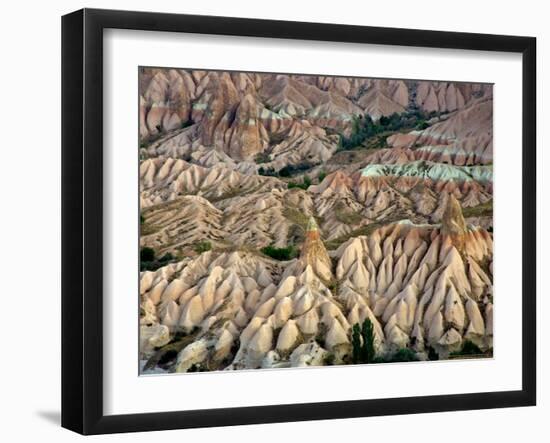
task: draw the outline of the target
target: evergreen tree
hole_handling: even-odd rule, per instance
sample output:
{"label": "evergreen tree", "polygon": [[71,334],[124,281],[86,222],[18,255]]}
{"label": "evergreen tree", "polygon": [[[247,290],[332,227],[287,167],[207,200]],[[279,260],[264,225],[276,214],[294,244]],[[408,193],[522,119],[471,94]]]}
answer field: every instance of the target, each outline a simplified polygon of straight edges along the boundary
{"label": "evergreen tree", "polygon": [[361,334],[363,339],[362,353],[362,359],[364,363],[371,363],[374,359],[375,355],[374,340],[374,336],[373,325],[369,318],[366,318],[362,326]]}
{"label": "evergreen tree", "polygon": [[359,324],[355,324],[352,329],[352,355],[353,363],[361,363],[361,356],[362,352],[361,345],[361,329]]}

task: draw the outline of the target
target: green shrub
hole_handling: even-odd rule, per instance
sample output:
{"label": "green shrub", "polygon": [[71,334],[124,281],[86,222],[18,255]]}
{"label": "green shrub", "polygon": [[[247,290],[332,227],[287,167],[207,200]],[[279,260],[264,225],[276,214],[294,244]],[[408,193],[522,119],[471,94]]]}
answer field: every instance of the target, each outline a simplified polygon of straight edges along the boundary
{"label": "green shrub", "polygon": [[308,162],[302,162],[295,165],[288,165],[279,170],[278,175],[281,177],[289,177],[296,174],[307,170],[312,168],[314,165]]}
{"label": "green shrub", "polygon": [[255,161],[257,164],[266,163],[270,162],[271,160],[270,156],[266,153],[263,152],[259,153],[258,153],[255,158]]}
{"label": "green shrub", "polygon": [[290,260],[298,256],[298,249],[294,245],[290,245],[284,248],[278,248],[272,245],[270,245],[261,249],[262,253],[268,256],[277,260],[284,261]]}
{"label": "green shrub", "polygon": [[417,123],[416,128],[416,129],[421,130],[423,130],[429,127],[429,125],[425,120],[421,120]]}
{"label": "green shrub", "polygon": [[176,258],[169,252],[165,254],[159,259],[157,260],[161,263],[167,263],[172,261]]}
{"label": "green shrub", "polygon": [[318,178],[319,183],[322,182],[327,175],[327,172],[323,170],[319,173]]}
{"label": "green shrub", "polygon": [[429,347],[428,352],[428,360],[433,361],[435,361],[439,360],[439,356],[433,347]]}
{"label": "green shrub", "polygon": [[328,353],[324,358],[324,364],[328,366],[334,365],[335,363],[335,358],[336,360],[334,353]]}
{"label": "green shrub", "polygon": [[259,175],[281,177],[286,178],[300,173],[308,170],[315,166],[314,164],[307,162],[302,162],[295,165],[288,165],[277,171],[272,168],[267,168],[261,167],[257,170]]}
{"label": "green shrub", "polygon": [[143,262],[150,262],[154,261],[155,257],[155,252],[152,248],[148,247],[142,247],[140,251],[140,261]]}
{"label": "green shrub", "polygon": [[258,174],[264,176],[276,176],[278,175],[276,171],[272,168],[268,168],[260,167],[258,170]]}
{"label": "green shrub", "polygon": [[431,114],[416,109],[412,109],[400,114],[394,113],[389,116],[383,116],[375,123],[368,114],[355,116],[352,121],[352,129],[349,137],[340,134],[338,151],[352,149],[362,145],[367,140],[380,134],[384,133],[400,131],[406,129],[411,129],[415,128],[424,129],[429,126],[426,120],[429,119]]}
{"label": "green shrub", "polygon": [[304,189],[302,190],[307,190],[312,183],[310,178],[307,176],[305,176],[302,183],[291,182],[293,181],[288,182],[288,189],[297,188]]}
{"label": "green shrub", "polygon": [[169,252],[165,254],[161,257],[157,259],[155,257],[155,251],[151,248],[145,247],[140,250],[140,271],[154,271],[161,267],[166,265],[171,262],[177,259]]}
{"label": "green shrub", "polygon": [[483,354],[483,351],[476,345],[471,341],[469,340],[465,340],[461,350],[456,352],[451,353],[450,356],[476,355]]}
{"label": "green shrub", "polygon": [[211,250],[212,248],[212,244],[208,241],[201,241],[201,242],[196,243],[194,248],[195,252],[200,253],[198,254]]}
{"label": "green shrub", "polygon": [[194,121],[190,118],[186,121],[182,121],[181,125],[180,126],[181,129],[184,129],[193,125],[194,123]]}
{"label": "green shrub", "polygon": [[409,348],[402,348],[397,351],[391,358],[388,362],[404,362],[417,361],[416,353],[411,349]]}

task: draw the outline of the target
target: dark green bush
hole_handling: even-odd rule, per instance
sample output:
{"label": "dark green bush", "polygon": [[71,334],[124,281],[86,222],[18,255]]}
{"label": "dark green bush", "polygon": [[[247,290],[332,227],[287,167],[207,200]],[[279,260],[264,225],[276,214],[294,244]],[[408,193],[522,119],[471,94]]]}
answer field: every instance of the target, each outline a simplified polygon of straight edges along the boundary
{"label": "dark green bush", "polygon": [[302,183],[298,183],[291,181],[288,184],[288,189],[296,188],[300,188],[304,190],[307,190],[312,183],[310,178],[307,176],[305,176]]}
{"label": "dark green bush", "polygon": [[302,162],[295,165],[288,165],[277,171],[272,168],[267,168],[261,167],[257,170],[259,175],[281,177],[285,178],[290,177],[297,174],[310,169],[316,165],[308,162]]}
{"label": "dark green bush", "polygon": [[158,260],[158,261],[162,263],[166,263],[174,260],[176,258],[169,252],[165,254]]}
{"label": "dark green bush", "polygon": [[478,355],[483,354],[483,352],[479,347],[469,340],[465,340],[461,350],[456,352],[451,353],[450,356],[457,356],[474,355]]}
{"label": "dark green bush", "polygon": [[416,128],[416,129],[421,130],[423,130],[429,127],[429,125],[425,120],[421,120],[417,123]]}
{"label": "dark green bush", "polygon": [[270,162],[271,161],[270,157],[267,153],[261,152],[262,153],[258,153],[255,158],[255,162],[258,164]]}
{"label": "dark green bush", "polygon": [[314,165],[308,162],[303,162],[293,165],[288,165],[279,170],[278,175],[281,177],[289,177],[298,173],[311,169]]}
{"label": "dark green bush", "polygon": [[298,249],[294,245],[290,245],[284,248],[278,248],[272,245],[270,245],[261,249],[262,253],[274,259],[282,261],[286,261],[297,257],[298,253]]}
{"label": "dark green bush", "polygon": [[433,361],[435,361],[439,360],[439,356],[433,347],[429,347],[428,352],[428,360]]}
{"label": "dark green bush", "polygon": [[411,349],[409,348],[402,348],[397,351],[391,358],[388,362],[404,362],[417,361],[416,353]]}
{"label": "dark green bush", "polygon": [[212,249],[212,244],[208,241],[202,241],[195,244],[194,251],[200,254],[200,253],[208,251]]}
{"label": "dark green bush", "polygon": [[425,129],[430,125],[425,121],[430,118],[431,114],[418,110],[410,110],[400,114],[394,113],[389,116],[383,116],[375,123],[367,113],[363,116],[357,116],[353,117],[351,134],[348,138],[340,134],[340,137],[338,150],[345,150],[354,148],[361,145],[368,139],[382,133],[399,131],[405,129]]}
{"label": "dark green bush", "polygon": [[148,247],[142,247],[140,251],[140,261],[143,262],[150,262],[154,260],[155,258],[155,252],[152,248]]}
{"label": "dark green bush", "polygon": [[161,257],[157,259],[155,257],[155,251],[151,248],[145,247],[140,250],[140,270],[143,271],[150,270],[148,271],[153,271],[168,264],[169,263],[177,259],[169,252],[165,254]]}
{"label": "dark green bush", "polygon": [[268,168],[260,167],[258,170],[258,174],[264,176],[276,176],[278,175],[276,171],[272,168]]}
{"label": "dark green bush", "polygon": [[181,129],[184,129],[193,125],[194,123],[194,121],[190,118],[186,121],[182,121],[181,125],[180,126]]}

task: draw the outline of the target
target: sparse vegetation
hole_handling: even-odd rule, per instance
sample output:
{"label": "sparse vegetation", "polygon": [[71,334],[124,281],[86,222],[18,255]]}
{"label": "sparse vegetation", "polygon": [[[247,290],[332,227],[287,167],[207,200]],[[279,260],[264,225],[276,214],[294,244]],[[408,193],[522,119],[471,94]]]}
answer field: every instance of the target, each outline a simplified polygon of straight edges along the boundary
{"label": "sparse vegetation", "polygon": [[384,225],[392,223],[396,220],[392,219],[389,219],[383,222],[374,222],[367,225],[362,226],[359,228],[354,230],[347,234],[332,240],[325,242],[325,245],[328,250],[333,250],[335,249],[350,238],[364,235],[368,236],[375,230]]}
{"label": "sparse vegetation", "polygon": [[428,128],[429,127],[429,123],[424,120],[422,120],[418,122],[415,128],[419,130],[423,130]]}
{"label": "sparse vegetation", "polygon": [[334,353],[327,353],[324,359],[324,364],[328,366],[331,366],[335,364],[335,357]]}
{"label": "sparse vegetation", "polygon": [[337,220],[345,224],[351,225],[355,225],[359,223],[364,219],[363,215],[357,212],[348,209],[345,205],[341,204],[337,204],[334,209],[334,214]]}
{"label": "sparse vegetation", "polygon": [[463,208],[462,212],[465,218],[470,217],[492,216],[493,212],[493,203],[492,199],[486,202],[476,206]]}
{"label": "sparse vegetation", "polygon": [[272,168],[267,168],[261,167],[257,170],[259,175],[268,176],[272,176],[284,178],[290,177],[298,174],[308,170],[314,167],[315,165],[311,163],[307,162],[303,162],[293,165],[288,165],[277,171]]}
{"label": "sparse vegetation", "polygon": [[176,259],[172,254],[168,252],[158,259],[155,256],[156,254],[153,248],[147,247],[143,247],[140,251],[140,271],[153,271],[168,264]]}
{"label": "sparse vegetation", "polygon": [[157,132],[159,133],[149,135],[149,136],[141,140],[139,144],[139,148],[141,149],[145,149],[158,140],[164,135],[162,132]]}
{"label": "sparse vegetation", "polygon": [[430,346],[428,349],[428,360],[432,361],[436,361],[439,360],[439,356],[433,347]]}
{"label": "sparse vegetation", "polygon": [[[255,158],[255,162],[258,164],[267,163],[271,161],[271,160],[270,156],[266,153],[264,152],[260,152],[262,153],[258,153]],[[259,168],[262,169],[264,168]],[[259,174],[262,175],[264,174]]]}
{"label": "sparse vegetation", "polygon": [[212,245],[211,242],[207,241],[201,241],[197,243],[196,243],[194,247],[195,252],[200,253],[206,252],[212,249]]}
{"label": "sparse vegetation", "polygon": [[288,182],[288,189],[297,188],[304,189],[302,190],[307,190],[312,183],[310,178],[308,176],[304,176],[302,183],[297,183],[292,181]]}
{"label": "sparse vegetation", "polygon": [[327,175],[327,172],[324,170],[323,170],[319,173],[318,178],[319,183],[321,183]]}
{"label": "sparse vegetation", "polygon": [[266,255],[277,260],[284,261],[290,260],[298,256],[298,249],[294,245],[290,245],[286,247],[282,248],[278,248],[272,245],[270,245],[261,249],[261,252]]}
{"label": "sparse vegetation", "polygon": [[418,359],[415,352],[412,349],[408,348],[402,348],[395,352],[392,356],[387,362],[391,363],[392,362],[404,362],[417,361]]}
{"label": "sparse vegetation", "polygon": [[450,358],[457,357],[467,356],[482,355],[484,354],[482,350],[475,344],[471,341],[469,340],[465,340],[462,347],[460,351],[458,351],[454,352],[449,355]]}
{"label": "sparse vegetation", "polygon": [[310,163],[306,162],[302,162],[294,165],[288,165],[282,168],[278,173],[280,177],[289,177],[298,173],[311,169],[314,165]]}
{"label": "sparse vegetation", "polygon": [[194,123],[194,121],[190,118],[187,120],[182,122],[180,126],[181,129],[184,129],[193,125]]}
{"label": "sparse vegetation", "polygon": [[307,225],[308,221],[308,217],[304,213],[298,209],[293,207],[285,207],[283,211],[283,215],[292,222],[297,225],[304,229]]}
{"label": "sparse vegetation", "polygon": [[140,261],[143,262],[150,262],[154,260],[155,258],[155,252],[152,248],[148,247],[142,247],[140,251]]}
{"label": "sparse vegetation", "polygon": [[[352,123],[352,128],[351,135],[347,137],[340,133],[339,147],[339,151],[352,149],[362,145],[368,140],[379,135],[384,134],[384,139],[392,133],[405,130],[414,129],[425,129],[430,125],[426,120],[438,115],[435,113],[428,113],[418,110],[410,110],[400,114],[394,113],[389,116],[382,116],[376,123],[368,114],[355,116]],[[369,147],[376,147],[380,145],[381,140],[377,139],[375,146]]]}

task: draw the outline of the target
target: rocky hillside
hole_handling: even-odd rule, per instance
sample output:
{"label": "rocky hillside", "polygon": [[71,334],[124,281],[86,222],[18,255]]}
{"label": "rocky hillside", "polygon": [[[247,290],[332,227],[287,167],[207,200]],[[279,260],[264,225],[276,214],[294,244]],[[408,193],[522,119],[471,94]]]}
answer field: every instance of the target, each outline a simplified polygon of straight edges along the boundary
{"label": "rocky hillside", "polygon": [[[141,209],[140,356],[144,372],[179,372],[421,360],[492,356],[492,192],[492,86],[483,84],[178,70],[142,68],[140,75],[140,205]],[[359,349],[371,343],[375,353],[365,361]]]}

